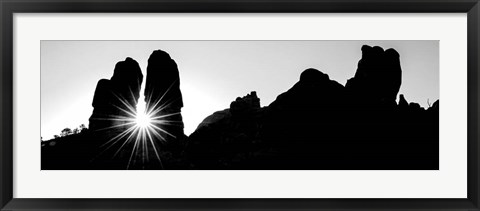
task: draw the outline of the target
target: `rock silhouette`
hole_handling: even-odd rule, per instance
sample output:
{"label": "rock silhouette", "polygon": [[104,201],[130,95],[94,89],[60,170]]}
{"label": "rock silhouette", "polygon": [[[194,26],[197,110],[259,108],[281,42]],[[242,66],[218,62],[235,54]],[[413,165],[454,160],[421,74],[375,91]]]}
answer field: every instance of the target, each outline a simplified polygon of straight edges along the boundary
{"label": "rock silhouette", "polygon": [[186,139],[184,132],[184,126],[181,111],[183,104],[182,94],[180,88],[180,80],[179,71],[176,62],[171,58],[169,54],[161,50],[155,50],[148,59],[147,74],[144,96],[146,104],[146,111],[156,117],[158,121],[151,123],[162,130],[160,133],[164,134],[160,137],[156,136],[151,137],[163,148],[163,151],[168,151],[169,160],[163,163],[165,168],[178,168],[178,162],[180,154],[183,150]]}
{"label": "rock silhouette", "polygon": [[196,131],[189,136],[185,152],[186,159],[189,163],[191,168],[198,169],[226,169],[246,165],[245,161],[249,154],[256,153],[256,149],[258,144],[258,133],[262,123],[261,118],[263,114],[263,110],[260,106],[260,100],[254,91],[243,97],[239,97],[230,104],[230,108],[216,112],[201,122]]}
{"label": "rock silhouette", "polygon": [[328,169],[335,170],[376,169],[380,170],[393,169],[438,169],[438,100],[430,108],[424,109],[415,103],[408,103],[402,94],[398,106],[395,100],[401,84],[401,71],[399,55],[394,49],[383,50],[379,47],[363,46],[361,59],[355,76],[348,81],[345,87],[337,82],[329,79],[327,75],[313,68],[303,71],[298,82],[289,90],[281,94],[269,106],[250,110],[246,118],[238,119],[232,115],[231,108],[214,114],[206,119],[196,131],[189,137],[186,154],[194,169]]}
{"label": "rock silhouette", "polygon": [[176,62],[172,59],[168,53],[160,50],[155,50],[150,56],[148,60],[147,75],[145,94],[145,99],[147,107],[147,111],[154,111],[156,115],[164,116],[163,120],[167,121],[171,124],[163,125],[172,135],[166,137],[167,141],[176,139],[184,135],[183,129],[184,127],[181,114],[181,109],[183,106],[183,102],[180,87],[180,81],[178,68]]}
{"label": "rock silhouette", "polygon": [[255,91],[252,91],[251,93],[241,98],[239,97],[234,101],[230,104],[230,110],[232,114],[233,117],[241,117],[249,114],[253,111],[251,110],[259,109],[260,107],[260,100],[257,96]]}
{"label": "rock silhouette", "polygon": [[[119,119],[115,121],[113,117],[123,116],[128,117],[132,116],[132,113],[136,113],[136,108],[142,81],[143,81],[143,76],[139,64],[131,58],[126,58],[125,61],[118,62],[115,67],[113,75],[110,80],[104,79],[99,80],[95,92],[92,104],[94,109],[92,115],[89,120],[89,128],[94,131],[113,129],[110,127],[117,125],[124,124],[125,122],[118,123]],[[124,130],[126,127],[115,127],[119,130]]]}
{"label": "rock silhouette", "polygon": [[362,55],[355,75],[347,81],[345,86],[331,79],[322,71],[312,68],[306,69],[300,74],[299,79],[290,89],[282,93],[268,106],[260,107],[260,100],[255,91],[232,101],[229,108],[216,112],[204,119],[189,137],[184,136],[181,112],[183,105],[178,66],[168,53],[158,50],[151,54],[148,62],[145,92],[146,109],[157,121],[152,124],[168,132],[148,139],[153,143],[140,146],[146,148],[145,154],[152,155],[158,151],[162,162],[146,161],[144,154],[134,154],[131,150],[139,147],[132,143],[125,143],[125,150],[104,153],[101,146],[126,129],[119,126],[110,131],[101,129],[118,126],[118,122],[104,121],[105,117],[129,114],[128,110],[118,109],[119,105],[128,105],[136,108],[143,76],[137,63],[130,58],[118,63],[110,80],[103,79],[98,82],[93,101],[94,110],[91,118],[89,132],[42,142],[42,169],[125,169],[125,164],[134,161],[129,169],[214,169],[311,170],[431,170],[439,168],[439,100],[426,109],[413,102],[409,102],[402,93],[396,102],[402,81],[402,73],[399,53],[393,49],[384,50],[380,47],[362,46]]}
{"label": "rock silhouette", "polygon": [[[135,148],[135,143],[128,139],[129,136],[122,136],[122,133],[130,128],[136,117],[137,111],[137,104],[140,94],[141,85],[143,81],[143,75],[139,65],[136,61],[129,57],[122,61],[118,62],[115,67],[113,75],[110,80],[103,79],[99,81],[94,97],[93,104],[94,110],[90,120],[89,126],[92,138],[96,142],[89,147],[95,146],[95,156],[89,159],[91,168],[106,169],[112,169],[125,168],[125,163],[129,163],[131,155],[131,148]],[[139,168],[135,164],[131,166],[132,169]],[[91,149],[86,149],[86,151],[94,151]]]}
{"label": "rock silhouette", "polygon": [[[42,146],[42,169],[124,169],[127,158],[127,151],[120,151],[117,159],[113,160],[111,158],[115,152],[108,151],[104,154],[102,146],[128,128],[126,118],[134,119],[141,86],[143,80],[143,76],[139,64],[133,59],[128,57],[123,61],[118,62],[114,67],[113,76],[109,79],[101,79],[97,84],[92,102],[93,110],[91,117],[89,119],[89,131],[83,133],[52,140],[49,142],[56,144]],[[125,138],[119,141],[121,144]]]}
{"label": "rock silhouette", "polygon": [[149,140],[144,142],[135,140],[139,137],[148,135],[147,134],[136,127],[137,108],[143,76],[140,68],[137,62],[131,58],[127,58],[123,61],[118,62],[115,67],[113,75],[110,80],[102,79],[98,82],[93,99],[92,105],[94,109],[89,120],[89,131],[90,132],[48,141],[55,144],[42,144],[42,169],[172,169],[183,167],[184,163],[180,157],[186,137],[183,132],[183,124],[180,111],[183,106],[178,68],[174,60],[164,51],[156,50],[150,56],[148,61],[146,86],[145,90],[146,112],[152,120],[151,124],[157,128],[155,132],[149,135]]}
{"label": "rock silhouette", "polygon": [[350,92],[354,93],[354,96],[362,96],[363,101],[372,102],[380,102],[394,104],[397,95],[400,88],[402,71],[401,70],[399,55],[397,51],[393,49],[388,49],[385,51],[379,46],[372,47],[365,45],[362,48],[362,59],[359,61],[357,70],[354,77],[348,80],[345,87]]}

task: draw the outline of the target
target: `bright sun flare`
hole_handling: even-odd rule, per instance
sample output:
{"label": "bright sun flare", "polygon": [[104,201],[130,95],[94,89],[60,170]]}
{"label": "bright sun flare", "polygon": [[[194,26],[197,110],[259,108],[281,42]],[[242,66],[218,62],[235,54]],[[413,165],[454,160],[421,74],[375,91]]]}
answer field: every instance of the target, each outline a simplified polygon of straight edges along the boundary
{"label": "bright sun flare", "polygon": [[152,121],[149,115],[148,115],[143,112],[138,112],[140,113],[137,113],[135,121],[136,125],[141,128],[146,128],[150,126],[152,122]]}
{"label": "bright sun flare", "polygon": [[[149,159],[149,152],[151,148],[154,154],[160,163],[160,166],[163,170],[163,165],[157,147],[159,146],[157,142],[167,142],[167,136],[175,138],[177,137],[161,127],[165,125],[174,125],[177,121],[168,120],[168,117],[181,114],[180,112],[170,113],[165,113],[165,109],[171,104],[172,100],[167,100],[163,99],[172,86],[172,84],[158,100],[151,101],[151,97],[146,98],[150,105],[148,109],[142,95],[134,104],[136,108],[129,103],[125,98],[118,96],[117,97],[121,104],[114,106],[125,114],[110,117],[106,120],[118,121],[118,124],[100,130],[106,130],[116,128],[125,128],[124,131],[114,136],[100,147],[105,148],[100,154],[108,150],[119,142],[121,143],[119,147],[114,154],[113,157],[117,156],[125,147],[129,143],[133,141],[134,145],[131,151],[128,163],[126,168],[129,169],[131,163],[135,164],[137,157],[141,155],[142,163]],[[132,92],[130,91],[132,96],[134,96]]]}

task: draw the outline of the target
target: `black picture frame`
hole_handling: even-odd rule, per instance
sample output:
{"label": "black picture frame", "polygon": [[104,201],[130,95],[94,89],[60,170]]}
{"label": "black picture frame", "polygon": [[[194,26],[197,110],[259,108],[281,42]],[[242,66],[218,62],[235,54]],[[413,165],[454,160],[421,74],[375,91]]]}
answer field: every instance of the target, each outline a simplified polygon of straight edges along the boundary
{"label": "black picture frame", "polygon": [[[65,210],[69,209],[84,210],[241,210],[373,210],[480,210],[479,156],[479,96],[479,34],[480,6],[478,0],[338,0],[216,0],[96,0],[83,1],[79,0],[0,0],[1,22],[0,29],[1,33],[0,46],[2,51],[0,59],[1,72],[0,77],[1,110],[0,115],[0,157],[0,204],[1,210]],[[128,13],[132,12],[139,13],[201,13],[206,12],[221,13],[276,13],[281,12],[310,13],[365,13],[467,13],[468,25],[468,178],[468,197],[464,199],[25,199],[13,198],[13,156],[12,152],[13,132],[13,13]]]}

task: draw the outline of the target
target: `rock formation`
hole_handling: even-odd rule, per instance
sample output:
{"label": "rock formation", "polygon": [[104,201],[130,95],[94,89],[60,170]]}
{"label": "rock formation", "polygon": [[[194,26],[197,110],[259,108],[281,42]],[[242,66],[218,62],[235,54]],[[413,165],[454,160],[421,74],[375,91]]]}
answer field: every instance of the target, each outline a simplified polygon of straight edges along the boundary
{"label": "rock formation", "polygon": [[253,91],[245,96],[241,97],[237,97],[235,101],[232,101],[229,108],[221,111],[218,111],[211,115],[205,118],[198,126],[196,130],[205,127],[209,127],[210,124],[215,123],[223,119],[228,118],[240,119],[249,118],[249,116],[256,113],[256,111],[260,109],[260,100],[257,96],[256,92]]}
{"label": "rock formation", "polygon": [[[319,70],[311,68],[302,72],[297,83],[280,95],[269,106],[261,107],[256,91],[235,99],[228,108],[208,116],[188,138],[184,135],[181,111],[183,106],[178,67],[166,52],[159,50],[153,52],[148,61],[145,95],[146,109],[151,116],[157,133],[139,146],[133,141],[120,141],[115,143],[115,150],[105,153],[101,152],[102,144],[109,142],[110,138],[126,130],[121,127],[111,127],[121,125],[117,117],[134,117],[143,76],[137,62],[130,58],[118,63],[110,80],[103,79],[98,82],[92,105],[94,109],[90,121],[90,132],[55,139],[42,143],[42,169],[125,169],[131,162],[130,169],[228,169],[335,170],[367,170],[371,169],[382,170],[427,170],[439,168],[439,101],[434,102],[430,107],[424,108],[400,95],[397,105],[396,100],[401,84],[401,70],[399,54],[393,49],[384,50],[380,47],[362,46],[362,56],[355,74],[344,87]],[[148,155],[153,155],[158,152],[161,162],[154,157],[149,161]],[[142,148],[146,150],[141,153],[131,153]]]}
{"label": "rock formation", "polygon": [[113,115],[112,106],[110,102],[114,99],[114,95],[112,89],[110,80],[106,79],[102,79],[98,81],[93,99],[92,105],[94,109],[92,114],[89,120],[89,128],[93,131],[97,131],[103,129],[109,128],[113,125],[113,121],[108,118]]}
{"label": "rock formation", "polygon": [[[49,140],[42,148],[42,169],[47,170],[80,170],[84,169],[88,170],[97,169],[124,169],[128,160],[128,153],[124,151],[120,151],[118,157],[112,158],[117,148],[111,151],[103,152],[103,144],[107,143],[112,138],[125,131],[128,126],[123,124],[127,121],[119,119],[128,118],[132,120],[135,118],[136,108],[143,76],[138,63],[130,57],[117,63],[114,69],[113,76],[109,79],[102,79],[98,81],[93,98],[93,111],[89,121],[89,129],[81,133],[59,138],[60,139]],[[121,145],[124,139],[117,141]]]}
{"label": "rock formation", "polygon": [[[232,108],[218,112],[207,118],[189,138],[186,154],[194,169],[365,169],[438,169],[438,100],[428,109],[421,108],[417,103],[408,103],[402,94],[398,105],[395,101],[401,84],[401,71],[399,55],[394,49],[383,50],[379,47],[363,46],[361,59],[355,76],[348,81],[345,87],[337,82],[329,79],[327,75],[313,68],[303,71],[298,82],[289,90],[281,94],[267,107],[249,110],[239,120],[233,115]],[[237,98],[231,105],[242,105],[242,98]]]}
{"label": "rock formation", "polygon": [[259,109],[260,107],[260,100],[257,96],[255,91],[252,91],[251,93],[241,98],[239,97],[234,101],[230,104],[230,111],[234,117],[238,116],[239,117],[252,113],[252,110]]}
{"label": "rock formation", "polygon": [[259,138],[259,132],[261,128],[261,119],[264,110],[260,106],[260,100],[254,90],[250,94],[238,98],[230,104],[230,108],[216,112],[203,120],[198,127],[195,132],[190,135],[185,151],[185,158],[194,169],[218,169],[243,168],[248,169],[249,165],[244,161],[253,154],[257,153],[256,150],[260,145]]}
{"label": "rock formation", "polygon": [[352,92],[354,97],[359,97],[365,102],[375,103],[380,102],[387,104],[394,104],[401,84],[401,78],[402,74],[399,55],[397,51],[393,49],[388,49],[384,51],[381,47],[377,46],[373,47],[365,45],[361,48],[362,52],[362,58],[358,63],[358,67],[354,77],[348,80],[345,87],[347,91]]}
{"label": "rock formation", "polygon": [[183,106],[182,93],[181,95],[179,73],[177,65],[167,52],[156,50],[150,56],[148,60],[146,85],[144,94],[146,103],[146,111],[154,116],[157,120],[161,120],[163,123],[156,122],[157,126],[169,132],[163,136],[166,142],[172,142],[184,136],[182,116],[180,112]]}
{"label": "rock formation", "polygon": [[115,125],[120,125],[125,122],[120,121],[118,117],[133,118],[136,113],[136,108],[142,81],[143,81],[143,75],[138,63],[131,58],[126,58],[125,61],[121,61],[116,64],[113,75],[110,80],[104,79],[99,80],[95,92],[92,104],[94,108],[92,115],[89,120],[89,128],[93,131],[104,131],[110,133],[115,129],[120,131],[125,129],[125,127],[119,127],[111,128]]}

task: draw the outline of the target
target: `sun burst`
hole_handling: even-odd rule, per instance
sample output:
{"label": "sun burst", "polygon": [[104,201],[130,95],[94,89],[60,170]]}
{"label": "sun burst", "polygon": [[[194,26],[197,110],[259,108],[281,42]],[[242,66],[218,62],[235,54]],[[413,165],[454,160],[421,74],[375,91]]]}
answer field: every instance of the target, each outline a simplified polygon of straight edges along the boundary
{"label": "sun burst", "polygon": [[136,116],[135,122],[137,127],[144,128],[146,128],[151,127],[152,121],[152,117],[147,114],[143,112],[139,113],[137,113]]}
{"label": "sun burst", "polygon": [[[180,114],[180,112],[172,113],[166,112],[175,99],[163,99],[172,86],[171,85],[160,98],[152,103],[152,96],[147,97],[146,104],[141,97],[138,102],[135,102],[136,108],[132,105],[123,97],[116,95],[119,105],[114,105],[123,115],[115,115],[102,119],[113,122],[113,126],[101,129],[105,131],[112,130],[122,131],[111,138],[100,147],[105,149],[99,154],[102,154],[114,146],[119,146],[113,155],[113,158],[117,157],[122,152],[129,150],[130,154],[126,168],[129,169],[132,164],[134,164],[140,160],[142,166],[149,161],[152,151],[158,161],[161,169],[163,169],[163,165],[161,157],[159,153],[160,142],[166,142],[168,137],[177,138],[166,130],[164,126],[176,124],[176,121],[169,120],[169,117]],[[132,91],[130,90],[131,96],[135,99]],[[132,145],[133,142],[133,147],[126,147]]]}

